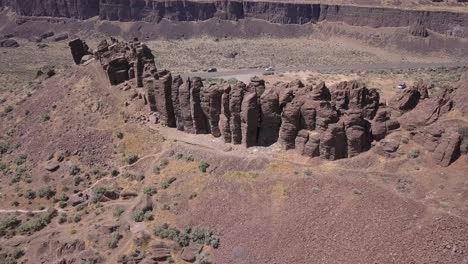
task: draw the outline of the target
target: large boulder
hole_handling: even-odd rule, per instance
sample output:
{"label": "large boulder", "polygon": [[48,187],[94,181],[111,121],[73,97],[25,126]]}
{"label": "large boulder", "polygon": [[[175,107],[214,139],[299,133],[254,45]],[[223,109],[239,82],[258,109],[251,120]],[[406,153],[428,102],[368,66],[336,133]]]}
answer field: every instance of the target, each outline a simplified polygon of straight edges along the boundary
{"label": "large boulder", "polygon": [[9,48],[16,48],[20,46],[18,42],[16,40],[12,39],[5,39],[1,40],[0,38],[0,47]]}
{"label": "large boulder", "polygon": [[89,53],[89,48],[85,42],[78,38],[71,41],[68,44],[70,48],[72,55],[74,61],[77,65],[81,63],[82,59],[85,55],[91,55],[90,51]]}
{"label": "large boulder", "polygon": [[390,100],[388,104],[390,108],[403,113],[411,110],[415,108],[418,104],[421,97],[421,95],[419,91],[413,87],[412,88],[401,90],[393,97]]}

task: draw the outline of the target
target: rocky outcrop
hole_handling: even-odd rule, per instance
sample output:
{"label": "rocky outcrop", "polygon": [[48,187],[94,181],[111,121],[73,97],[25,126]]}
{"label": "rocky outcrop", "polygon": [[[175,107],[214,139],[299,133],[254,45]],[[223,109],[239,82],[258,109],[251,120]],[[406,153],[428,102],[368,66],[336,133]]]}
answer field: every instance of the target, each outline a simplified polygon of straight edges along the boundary
{"label": "rocky outcrop", "polygon": [[201,105],[204,115],[208,118],[209,129],[214,137],[221,137],[221,132],[219,126],[220,117],[221,111],[221,104],[223,89],[216,84],[211,84],[207,87],[202,88],[200,96],[201,98]]}
{"label": "rocky outcrop", "polygon": [[371,129],[372,135],[374,140],[380,140],[384,138],[392,131],[399,128],[400,126],[399,122],[395,119],[391,119],[391,113],[390,109],[382,108],[377,113],[373,121],[372,120]]}
{"label": "rocky outcrop", "polygon": [[170,1],[166,0],[154,1],[104,0],[98,1],[80,0],[5,0],[0,3],[15,10],[19,16],[64,17],[82,19],[86,19],[98,16],[103,20],[159,22],[163,19],[174,21],[202,21],[214,18],[219,19],[236,21],[240,19],[257,19],[280,24],[299,24],[314,23],[322,21],[341,22],[354,26],[366,26],[375,28],[382,27],[411,27],[410,33],[423,37],[427,32],[426,28],[439,33],[459,36],[464,38],[468,37],[468,15],[462,12],[452,12],[430,11],[408,10],[392,8],[368,7],[337,5],[298,3],[272,1],[274,2],[248,1],[224,1],[218,0],[209,2],[197,1]]}
{"label": "rocky outcrop", "polygon": [[412,132],[413,138],[416,142],[425,148],[428,152],[432,153],[432,158],[436,164],[444,167],[448,166],[460,156],[461,136],[457,130],[458,124],[450,124],[446,122],[438,122],[430,126],[421,128]]}
{"label": "rocky outcrop", "polygon": [[[248,85],[238,81],[234,83],[219,80],[212,82],[193,77],[183,80],[179,75],[173,78],[168,70],[157,71],[151,51],[143,44],[135,41],[126,44],[111,39],[111,44],[101,41],[95,55],[101,62],[112,84],[127,83],[119,87],[134,89],[136,94],[142,94],[155,122],[193,134],[210,134],[215,137],[220,137],[225,143],[242,144],[246,147],[277,145],[285,150],[295,149],[297,153],[307,157],[319,157],[330,160],[354,157],[369,150],[372,145],[378,145],[383,156],[393,156],[400,143],[397,139],[400,134],[393,132],[394,140],[387,139],[387,135],[400,128],[411,132],[416,142],[423,145],[433,156],[436,163],[447,167],[459,154],[462,141],[457,133],[441,124],[439,117],[453,109],[455,93],[458,97],[456,105],[464,105],[464,95],[447,88],[436,95],[429,95],[429,85],[419,81],[412,87],[397,94],[388,106],[380,102],[380,97],[376,89],[370,89],[363,83],[356,81],[340,82],[329,89],[323,82],[317,85],[303,84],[299,79],[288,83],[280,83],[270,86],[258,77],[253,77]],[[442,126],[442,133],[433,129]],[[144,80],[140,89],[140,77]]]}
{"label": "rocky outcrop", "polygon": [[408,130],[413,130],[417,128],[426,126],[432,124],[438,120],[440,116],[452,110],[454,103],[452,99],[452,89],[443,89],[440,93],[436,95],[431,98],[424,101],[411,111],[407,113],[400,118],[400,122],[402,125],[402,127]]}
{"label": "rocky outcrop", "polygon": [[410,26],[409,31],[410,34],[417,37],[421,37],[425,38],[429,36],[429,33],[426,28],[423,21],[420,19],[417,20],[417,21]]}

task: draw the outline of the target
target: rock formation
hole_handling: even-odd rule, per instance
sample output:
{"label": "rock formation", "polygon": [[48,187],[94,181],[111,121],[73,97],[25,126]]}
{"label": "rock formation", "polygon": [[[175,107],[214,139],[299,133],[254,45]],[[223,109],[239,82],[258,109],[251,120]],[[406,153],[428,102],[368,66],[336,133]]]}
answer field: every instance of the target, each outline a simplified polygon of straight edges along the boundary
{"label": "rock formation", "polygon": [[[341,82],[329,88],[323,82],[316,85],[304,85],[299,79],[288,83],[278,83],[272,86],[266,84],[264,80],[257,77],[252,78],[248,86],[242,82],[229,83],[224,81],[207,82],[198,77],[192,77],[184,80],[179,76],[172,77],[171,73],[166,70],[157,71],[150,49],[136,40],[129,43],[123,43],[113,39],[110,44],[106,40],[100,43],[94,56],[100,61],[109,78],[111,85],[118,85],[123,82],[144,94],[145,102],[152,113],[161,124],[192,134],[210,134],[215,137],[220,137],[225,143],[242,144],[246,147],[278,145],[285,150],[295,149],[299,154],[309,157],[319,157],[330,160],[354,157],[370,149],[373,141],[381,141],[378,145],[386,155],[390,156],[398,149],[399,141],[395,139],[385,140],[386,136],[401,127],[412,132],[414,140],[431,152],[436,163],[446,167],[459,155],[462,142],[461,137],[455,131],[448,129],[441,132],[434,132],[436,127],[440,126],[440,116],[450,111],[455,105],[464,106],[465,102],[464,83],[460,84],[461,90],[455,92],[451,89],[446,89],[435,95],[429,95],[429,86],[423,82],[419,82],[411,88],[401,91],[392,98],[388,106],[380,102],[380,96],[376,89],[370,89],[363,83],[356,81]],[[79,60],[85,44],[75,39],[70,45],[75,62]]]}

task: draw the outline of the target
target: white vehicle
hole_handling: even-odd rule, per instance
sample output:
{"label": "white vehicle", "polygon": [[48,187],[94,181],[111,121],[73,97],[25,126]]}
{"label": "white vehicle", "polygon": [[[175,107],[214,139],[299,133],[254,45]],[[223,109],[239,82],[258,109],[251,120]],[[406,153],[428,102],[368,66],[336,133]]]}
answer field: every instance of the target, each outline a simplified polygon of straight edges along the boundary
{"label": "white vehicle", "polygon": [[406,89],[407,86],[405,82],[401,82],[397,87],[399,89]]}
{"label": "white vehicle", "polygon": [[275,69],[274,68],[270,66],[270,67],[265,68],[265,71],[270,72],[274,71]]}

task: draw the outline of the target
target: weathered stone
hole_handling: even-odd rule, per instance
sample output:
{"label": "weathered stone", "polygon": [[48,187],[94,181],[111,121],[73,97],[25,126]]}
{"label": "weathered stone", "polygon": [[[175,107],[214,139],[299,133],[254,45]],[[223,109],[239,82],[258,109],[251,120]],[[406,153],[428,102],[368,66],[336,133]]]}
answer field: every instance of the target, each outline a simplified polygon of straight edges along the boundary
{"label": "weathered stone", "polygon": [[444,167],[449,166],[453,161],[457,159],[460,154],[460,135],[456,132],[450,132],[444,134],[441,138],[439,143],[435,149],[433,154],[433,158],[436,163]]}
{"label": "weathered stone", "polygon": [[159,114],[162,122],[169,127],[176,127],[176,122],[172,98],[172,76],[170,72],[166,70],[158,72],[157,77],[155,81],[155,94],[156,110]]}
{"label": "weathered stone", "polygon": [[224,142],[229,143],[231,143],[232,139],[231,130],[230,124],[231,114],[229,106],[230,102],[230,95],[231,87],[232,86],[228,85],[224,87],[221,99],[221,108],[220,123],[219,121],[220,128]]}
{"label": "weathered stone", "polygon": [[0,38],[0,47],[9,48],[16,48],[20,46],[18,42],[16,40],[12,39],[5,39],[1,40]]}
{"label": "weathered stone", "polygon": [[258,137],[258,146],[270,146],[278,141],[280,124],[281,124],[281,118],[278,93],[272,88],[269,88],[265,90],[260,98],[260,109],[261,107],[260,119],[261,119],[259,132]]}
{"label": "weathered stone", "polygon": [[331,124],[326,131],[321,134],[320,141],[320,157],[329,160],[335,160],[345,158],[347,157],[347,148],[346,135],[342,124],[338,123],[336,124]]}
{"label": "weathered stone", "polygon": [[309,139],[309,131],[307,130],[300,130],[297,135],[295,141],[295,149],[298,153],[302,155],[304,152],[305,146]]}
{"label": "weathered stone", "polygon": [[320,133],[316,132],[317,131],[315,131],[309,132],[309,134],[308,139],[304,147],[303,154],[305,156],[311,157],[311,158],[320,156]]}
{"label": "weathered stone", "polygon": [[200,77],[193,77],[192,80],[192,85],[190,91],[190,105],[194,128],[196,134],[207,134],[210,132],[207,118],[203,112],[201,105],[201,101],[200,94],[203,84]]}
{"label": "weathered stone", "polygon": [[389,103],[389,107],[395,110],[402,112],[406,112],[415,108],[418,104],[421,97],[421,95],[418,90],[413,88],[408,88],[410,89],[401,90],[393,97],[390,99]]}
{"label": "weathered stone", "polygon": [[201,251],[203,247],[204,246],[195,243],[191,243],[188,247],[183,248],[180,254],[180,258],[185,261],[190,263],[195,262],[196,259],[198,255]]}
{"label": "weathered stone", "polygon": [[45,168],[48,171],[52,172],[58,170],[60,166],[59,162],[54,160],[49,160],[45,165],[44,169]]}
{"label": "weathered stone", "polygon": [[190,78],[188,78],[179,88],[179,98],[180,112],[182,117],[182,121],[184,129],[185,132],[195,134],[195,130],[193,124],[193,119],[192,119],[190,98],[192,82]]}
{"label": "weathered stone", "polygon": [[347,145],[347,156],[350,158],[358,155],[358,154],[368,150],[370,147],[371,140],[370,133],[370,124],[363,117],[362,112],[358,109],[351,109],[348,110],[344,119],[344,123],[346,135]]}
{"label": "weathered stone", "polygon": [[183,131],[184,129],[183,117],[179,100],[179,89],[183,83],[183,81],[179,74],[173,78],[171,94],[172,95],[172,99],[174,111],[176,122],[176,126],[178,130]]}
{"label": "weathered stone", "polygon": [[292,101],[285,106],[281,115],[281,119],[282,121],[279,133],[279,142],[284,149],[286,150],[295,148],[295,139],[300,128],[300,110],[301,104],[297,101]]}
{"label": "weathered stone", "polygon": [[232,144],[241,144],[242,142],[241,114],[242,101],[244,97],[244,93],[246,88],[245,83],[239,82],[231,89],[230,94],[229,106],[229,110],[231,114],[230,123],[230,127],[232,138]]}
{"label": "weathered stone", "polygon": [[221,132],[219,126],[220,117],[221,111],[221,106],[222,88],[215,84],[211,84],[207,87],[203,87],[200,94],[201,100],[201,107],[205,116],[208,118],[209,129],[214,137],[221,137]]}
{"label": "weathered stone", "polygon": [[254,92],[250,92],[245,94],[242,102],[241,113],[241,118],[242,126],[241,124],[242,134],[242,141],[246,147],[257,146],[257,134],[259,125],[258,123],[260,115],[259,111],[257,94]]}

